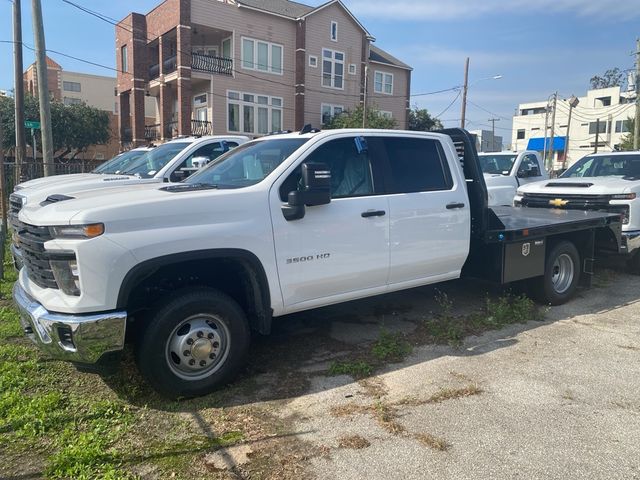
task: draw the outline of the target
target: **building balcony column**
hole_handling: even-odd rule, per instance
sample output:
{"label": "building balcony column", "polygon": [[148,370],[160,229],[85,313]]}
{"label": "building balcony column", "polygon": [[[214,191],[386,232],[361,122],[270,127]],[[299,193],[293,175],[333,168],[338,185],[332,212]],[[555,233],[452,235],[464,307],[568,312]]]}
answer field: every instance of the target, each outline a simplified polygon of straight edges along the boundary
{"label": "building balcony column", "polygon": [[183,25],[177,26],[177,68],[178,72],[177,85],[178,115],[178,123],[177,127],[179,135],[191,135],[192,102],[191,73],[191,53],[192,48],[191,41],[191,29]]}
{"label": "building balcony column", "polygon": [[162,82],[159,88],[159,103],[160,127],[161,131],[160,134],[163,141],[171,137],[167,135],[167,127],[173,119],[172,117],[174,101],[174,93],[170,85]]}

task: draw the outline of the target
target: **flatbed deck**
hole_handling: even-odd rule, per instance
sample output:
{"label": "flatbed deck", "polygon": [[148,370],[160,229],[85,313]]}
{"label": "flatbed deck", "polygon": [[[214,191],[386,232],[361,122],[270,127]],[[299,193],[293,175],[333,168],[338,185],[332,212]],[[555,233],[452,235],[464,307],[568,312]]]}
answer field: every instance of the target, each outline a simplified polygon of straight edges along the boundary
{"label": "flatbed deck", "polygon": [[517,241],[585,230],[602,227],[606,227],[621,230],[621,224],[620,215],[606,212],[550,209],[536,209],[516,207],[491,207],[490,209],[494,214],[489,220],[489,224],[484,239],[486,243],[500,243]]}

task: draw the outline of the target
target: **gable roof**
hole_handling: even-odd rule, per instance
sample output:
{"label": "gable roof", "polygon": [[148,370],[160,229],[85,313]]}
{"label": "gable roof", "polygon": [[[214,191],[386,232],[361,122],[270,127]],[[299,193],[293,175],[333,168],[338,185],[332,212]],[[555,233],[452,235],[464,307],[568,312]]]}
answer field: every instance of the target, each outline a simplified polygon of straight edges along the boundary
{"label": "gable roof", "polygon": [[373,62],[390,65],[396,67],[409,70],[413,70],[413,68],[398,59],[390,54],[379,48],[371,44],[370,51],[369,60]]}
{"label": "gable roof", "polygon": [[288,0],[240,0],[237,2],[240,7],[244,6],[253,9],[261,10],[273,14],[289,18],[294,20],[299,18],[314,10],[314,8],[306,5]]}
{"label": "gable roof", "polygon": [[237,0],[238,6],[261,11],[293,20],[303,19],[334,4],[338,4],[352,19],[363,31],[366,35],[373,39],[371,35],[355,16],[351,13],[341,0],[331,0],[317,7],[313,7],[300,3],[288,0]]}

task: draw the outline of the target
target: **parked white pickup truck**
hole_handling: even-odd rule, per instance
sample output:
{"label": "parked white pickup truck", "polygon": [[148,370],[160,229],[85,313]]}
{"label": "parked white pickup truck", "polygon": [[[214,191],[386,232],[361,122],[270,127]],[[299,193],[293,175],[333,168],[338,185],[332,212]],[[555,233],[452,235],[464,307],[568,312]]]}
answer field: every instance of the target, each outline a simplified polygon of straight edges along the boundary
{"label": "parked white pickup truck", "polygon": [[520,187],[513,203],[518,206],[603,211],[622,214],[622,224],[623,252],[628,258],[628,264],[632,271],[640,274],[640,152],[611,152],[588,155],[574,164],[558,178],[550,181],[536,183]]}
{"label": "parked white pickup truck", "polygon": [[489,206],[501,206],[512,205],[518,187],[549,178],[538,152],[534,151],[524,151],[520,152],[479,153],[480,162],[487,186],[489,198]]}
{"label": "parked white pickup truck", "polygon": [[374,295],[459,278],[463,272],[503,283],[529,281],[535,294],[546,303],[559,304],[571,298],[579,282],[590,283],[596,239],[603,235],[619,239],[620,217],[609,213],[564,211],[560,215],[544,209],[488,208],[486,187],[471,135],[457,128],[438,133],[385,130],[334,130],[270,136],[241,145],[180,184],[148,185],[78,192],[54,202],[29,203],[20,211],[14,239],[24,252],[24,263],[13,291],[26,334],[51,356],[96,368],[115,360],[127,340],[133,341],[139,369],[154,388],[169,396],[192,396],[206,393],[230,380],[242,366],[248,351],[251,330],[265,335],[270,332],[272,317]]}

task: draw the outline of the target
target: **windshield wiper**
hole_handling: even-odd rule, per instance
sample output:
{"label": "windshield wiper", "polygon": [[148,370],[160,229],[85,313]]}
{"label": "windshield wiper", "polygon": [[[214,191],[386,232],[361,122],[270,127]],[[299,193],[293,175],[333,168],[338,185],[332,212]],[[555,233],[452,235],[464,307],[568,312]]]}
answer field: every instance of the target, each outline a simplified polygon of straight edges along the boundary
{"label": "windshield wiper", "polygon": [[193,191],[202,190],[219,189],[218,185],[214,184],[202,183],[178,183],[180,184],[171,185],[164,187],[159,190],[170,192],[176,192]]}

